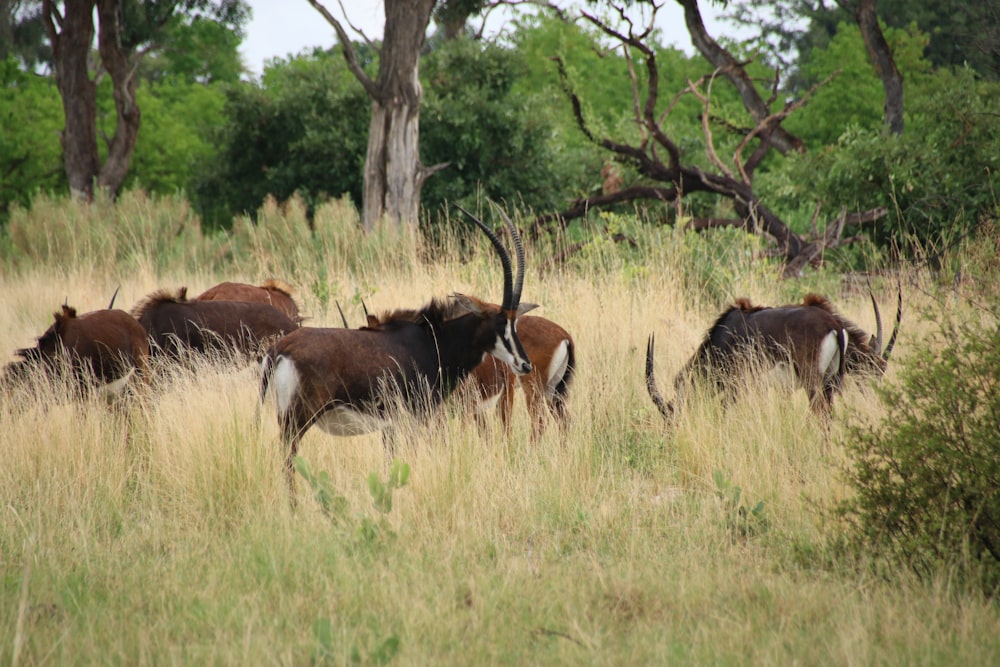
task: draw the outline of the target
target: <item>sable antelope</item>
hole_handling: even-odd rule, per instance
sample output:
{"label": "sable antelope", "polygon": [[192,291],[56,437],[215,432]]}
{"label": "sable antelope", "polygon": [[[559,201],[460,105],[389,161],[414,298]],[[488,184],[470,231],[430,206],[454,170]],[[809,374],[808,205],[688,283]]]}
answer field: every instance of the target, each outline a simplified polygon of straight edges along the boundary
{"label": "sable antelope", "polygon": [[524,274],[524,251],[519,234],[510,219],[500,211],[514,241],[518,265],[515,279],[509,254],[495,234],[478,219],[460,208],[489,238],[502,262],[504,279],[503,300],[499,307],[469,296],[454,294],[448,301],[435,299],[418,310],[396,310],[368,320],[371,325],[357,329],[304,327],[282,338],[269,349],[262,362],[261,401],[273,387],[282,439],[287,447],[284,472],[294,498],[293,464],[303,434],[314,424],[333,435],[355,435],[389,427],[393,410],[398,406],[422,415],[441,402],[489,353],[508,364],[518,376],[530,372],[532,367],[516,331],[518,316],[535,306],[520,303]]}
{"label": "sable antelope", "polygon": [[299,325],[277,309],[264,303],[233,301],[191,301],[186,298],[186,287],[176,291],[160,290],[147,296],[133,308],[133,315],[145,329],[150,339],[154,353],[161,351],[176,357],[184,351],[237,353],[247,357],[256,357],[271,340],[298,329]]}
{"label": "sable antelope", "polygon": [[237,301],[269,304],[283,313],[295,323],[300,324],[302,319],[298,305],[292,295],[291,287],[280,281],[273,279],[268,279],[259,286],[234,282],[222,282],[206,290],[194,299],[200,301]]}
{"label": "sable antelope", "polygon": [[22,358],[8,365],[7,370],[10,378],[22,378],[29,369],[41,366],[57,373],[67,368],[80,388],[88,388],[94,384],[101,393],[111,396],[121,394],[133,374],[137,373],[142,380],[149,382],[149,345],[145,331],[135,318],[121,310],[106,309],[88,312],[78,316],[75,308],[63,304],[61,311],[54,313],[55,321],[38,339],[35,347],[20,349],[15,353]]}
{"label": "sable antelope", "polygon": [[518,378],[507,365],[490,356],[475,368],[467,383],[473,387],[481,403],[481,413],[497,405],[504,428],[509,431],[516,385],[518,380],[525,394],[526,404],[533,421],[533,437],[538,438],[545,429],[546,414],[550,411],[564,424],[568,416],[566,402],[569,386],[575,370],[575,351],[573,339],[561,326],[545,318],[536,316],[523,316],[518,321],[517,332],[533,369]]}
{"label": "sable antelope", "polygon": [[[876,316],[877,334],[870,338],[857,326],[837,313],[826,298],[813,294],[807,295],[801,305],[789,305],[775,308],[754,306],[746,299],[741,299],[723,313],[708,331],[702,344],[675,379],[675,392],[680,396],[686,384],[696,377],[711,380],[718,388],[731,393],[731,382],[746,363],[755,359],[774,365],[790,363],[800,385],[807,391],[813,411],[829,415],[834,395],[839,392],[845,373],[880,374],[884,372],[898,332],[902,306],[900,290],[895,327],[889,342],[882,352],[883,329],[876,298],[871,297]],[[654,339],[651,335],[647,346],[646,369],[647,391],[664,418],[670,420],[676,410],[674,402],[665,402],[657,388],[653,369]]]}

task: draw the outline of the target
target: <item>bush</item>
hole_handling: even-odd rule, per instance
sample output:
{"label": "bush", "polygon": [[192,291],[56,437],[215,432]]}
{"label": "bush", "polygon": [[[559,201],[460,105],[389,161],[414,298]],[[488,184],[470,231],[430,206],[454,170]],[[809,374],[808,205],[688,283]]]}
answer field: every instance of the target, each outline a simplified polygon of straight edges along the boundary
{"label": "bush", "polygon": [[960,574],[963,581],[977,582],[994,595],[1000,588],[1000,448],[996,447],[1000,424],[1000,301],[994,297],[991,306],[960,318],[952,314],[942,314],[935,329],[904,364],[898,384],[877,389],[888,409],[878,425],[854,424],[848,430],[851,440],[846,447],[854,460],[847,476],[857,495],[840,506],[841,515],[851,521],[858,546],[891,564],[907,566],[923,578],[947,566]]}

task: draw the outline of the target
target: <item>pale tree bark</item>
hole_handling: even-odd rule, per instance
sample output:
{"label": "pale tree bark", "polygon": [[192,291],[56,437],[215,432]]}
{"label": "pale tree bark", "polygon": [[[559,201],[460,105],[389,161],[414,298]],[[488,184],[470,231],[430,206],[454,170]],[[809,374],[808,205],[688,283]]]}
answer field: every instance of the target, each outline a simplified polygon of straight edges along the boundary
{"label": "pale tree bark", "polygon": [[419,109],[422,93],[419,81],[419,58],[435,0],[385,0],[385,24],[377,78],[373,82],[360,65],[350,39],[340,22],[318,0],[307,0],[334,28],[349,68],[365,89],[372,102],[370,127],[364,172],[362,225],[366,231],[371,231],[384,218],[396,226],[417,226],[422,185],[429,175],[444,165],[428,168],[423,166],[419,157]]}
{"label": "pale tree bark", "polygon": [[[114,196],[119,192],[126,176],[138,134],[141,115],[135,102],[136,84],[131,53],[122,47],[119,9],[117,0],[65,0],[61,15],[57,2],[43,0],[43,18],[52,47],[56,82],[63,102],[65,125],[61,138],[64,156],[64,164],[71,193],[75,198],[92,199],[96,185]],[[93,18],[95,6],[99,17],[98,48],[102,65],[111,77],[117,114],[115,134],[108,141],[108,153],[103,167],[99,159],[96,111],[96,79],[91,76],[90,56],[95,32]]]}
{"label": "pale tree bark", "polygon": [[871,63],[882,83],[885,95],[884,122],[891,134],[901,135],[904,130],[903,78],[896,65],[890,48],[879,25],[874,0],[837,0],[837,4],[850,13],[857,21]]}

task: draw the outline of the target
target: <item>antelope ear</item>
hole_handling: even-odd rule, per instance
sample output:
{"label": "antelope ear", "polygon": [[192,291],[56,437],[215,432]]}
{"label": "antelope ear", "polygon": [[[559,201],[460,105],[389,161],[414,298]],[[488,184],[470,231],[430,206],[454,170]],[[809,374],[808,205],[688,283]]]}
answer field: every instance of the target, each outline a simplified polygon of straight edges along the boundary
{"label": "antelope ear", "polygon": [[539,304],[529,303],[520,303],[517,310],[517,315],[520,316],[535,309],[539,307]]}
{"label": "antelope ear", "polygon": [[482,314],[482,310],[480,302],[478,300],[460,293],[452,293],[452,298],[463,308],[474,314]]}

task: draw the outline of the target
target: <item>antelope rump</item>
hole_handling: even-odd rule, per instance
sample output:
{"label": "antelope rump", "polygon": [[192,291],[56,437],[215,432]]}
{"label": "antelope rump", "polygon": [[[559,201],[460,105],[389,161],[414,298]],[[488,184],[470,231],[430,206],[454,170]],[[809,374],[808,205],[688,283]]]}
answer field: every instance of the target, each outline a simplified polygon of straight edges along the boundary
{"label": "antelope rump", "polygon": [[871,295],[877,326],[877,334],[870,337],[853,323],[838,314],[826,298],[815,294],[807,295],[801,304],[776,307],[753,306],[747,299],[739,299],[719,317],[706,334],[703,342],[674,380],[676,401],[665,401],[658,389],[654,371],[654,336],[648,338],[645,372],[648,393],[663,417],[669,421],[673,418],[686,386],[696,379],[708,380],[725,394],[732,394],[734,381],[744,373],[753,361],[772,366],[789,364],[799,384],[807,391],[812,411],[826,416],[831,412],[833,398],[840,390],[845,374],[883,375],[898,332],[903,307],[900,288],[894,330],[884,350],[881,315],[875,297]]}

